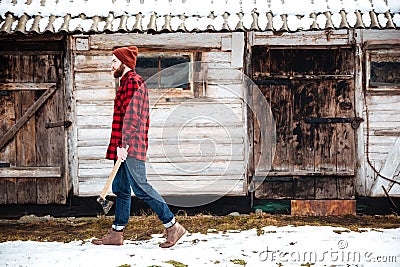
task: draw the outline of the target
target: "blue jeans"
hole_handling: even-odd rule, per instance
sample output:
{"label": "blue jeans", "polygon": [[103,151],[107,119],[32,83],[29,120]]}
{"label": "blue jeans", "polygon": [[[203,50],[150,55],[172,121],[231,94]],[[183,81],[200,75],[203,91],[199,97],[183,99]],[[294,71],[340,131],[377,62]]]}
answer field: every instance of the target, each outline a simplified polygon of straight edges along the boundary
{"label": "blue jeans", "polygon": [[174,215],[173,215],[165,201],[153,187],[148,182],[146,176],[146,171],[145,162],[129,156],[121,165],[114,179],[112,186],[112,190],[116,197],[114,226],[119,226],[119,227],[127,225],[130,216],[131,200],[131,187],[136,197],[137,197],[146,203],[157,215],[166,228],[170,227],[175,221]]}

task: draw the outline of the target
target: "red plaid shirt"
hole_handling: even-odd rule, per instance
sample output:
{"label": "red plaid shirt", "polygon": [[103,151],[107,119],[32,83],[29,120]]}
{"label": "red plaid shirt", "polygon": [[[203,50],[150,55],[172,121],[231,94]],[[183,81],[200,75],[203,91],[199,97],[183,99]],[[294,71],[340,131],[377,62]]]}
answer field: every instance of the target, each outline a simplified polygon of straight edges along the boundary
{"label": "red plaid shirt", "polygon": [[114,101],[114,109],[111,135],[109,144],[106,155],[106,159],[117,160],[117,147],[125,147],[129,144],[128,156],[134,157],[139,160],[146,161],[146,155],[148,147],[148,132],[150,120],[149,117],[149,109],[148,90],[146,85],[141,76],[132,70],[127,72],[120,80],[120,85],[117,91]]}

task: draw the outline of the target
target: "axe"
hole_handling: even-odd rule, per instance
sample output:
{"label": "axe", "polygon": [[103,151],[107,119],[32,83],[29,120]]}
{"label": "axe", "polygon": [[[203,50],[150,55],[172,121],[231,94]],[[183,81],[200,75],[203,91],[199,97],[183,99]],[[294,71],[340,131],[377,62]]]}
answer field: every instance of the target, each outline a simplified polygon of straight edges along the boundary
{"label": "axe", "polygon": [[119,168],[121,164],[122,163],[120,159],[118,158],[113,168],[101,193],[97,199],[97,202],[101,205],[103,209],[105,214],[107,214],[111,208],[114,203],[113,201],[110,201],[106,199],[106,196],[110,186],[112,183]]}

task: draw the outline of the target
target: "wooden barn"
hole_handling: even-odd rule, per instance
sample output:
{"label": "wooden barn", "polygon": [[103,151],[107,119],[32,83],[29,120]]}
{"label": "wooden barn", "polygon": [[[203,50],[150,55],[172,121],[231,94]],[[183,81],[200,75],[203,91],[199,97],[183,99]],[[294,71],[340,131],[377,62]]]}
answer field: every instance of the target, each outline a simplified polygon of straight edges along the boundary
{"label": "wooden barn", "polygon": [[[10,0],[0,2],[0,204],[64,204],[69,196],[95,196],[99,194],[114,163],[104,159],[111,129],[113,101],[118,83],[111,75],[111,51],[117,47],[135,45],[139,48],[137,70],[148,82],[151,107],[151,119],[147,171],[149,181],[165,196],[223,195],[250,196],[260,199],[291,199],[293,207],[313,204],[340,201],[345,212],[355,213],[354,201],[358,196],[375,197],[400,197],[400,5],[397,0],[256,0],[250,1],[228,0],[108,0],[100,5],[94,0]],[[174,73],[162,76],[163,71],[179,64],[183,67]],[[256,90],[261,92],[267,106],[255,98]]]}

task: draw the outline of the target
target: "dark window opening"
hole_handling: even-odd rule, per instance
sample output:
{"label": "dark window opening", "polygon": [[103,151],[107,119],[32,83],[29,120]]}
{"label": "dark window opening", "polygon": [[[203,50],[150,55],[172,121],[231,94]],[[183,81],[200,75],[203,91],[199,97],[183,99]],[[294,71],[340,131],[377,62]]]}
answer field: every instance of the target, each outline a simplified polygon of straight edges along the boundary
{"label": "dark window opening", "polygon": [[290,76],[313,75],[352,75],[354,71],[354,65],[353,52],[351,48],[334,48],[326,49],[320,48],[316,49],[292,48],[271,48],[263,46],[253,46],[253,54],[254,58],[262,59],[253,65],[253,72],[256,76]]}
{"label": "dark window opening", "polygon": [[189,66],[190,60],[189,56],[155,56],[153,57],[138,57],[137,59],[136,70],[139,75],[141,75],[146,82],[149,88],[159,89],[174,88],[190,89],[190,77]]}
{"label": "dark window opening", "polygon": [[369,87],[374,88],[384,87],[391,88],[400,88],[400,53],[375,53],[370,55],[369,74]]}
{"label": "dark window opening", "polygon": [[383,86],[399,86],[400,84],[400,62],[371,62],[370,77],[370,86],[376,87]]}

